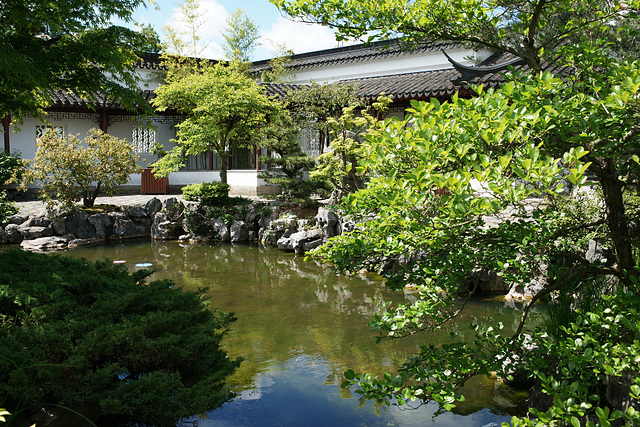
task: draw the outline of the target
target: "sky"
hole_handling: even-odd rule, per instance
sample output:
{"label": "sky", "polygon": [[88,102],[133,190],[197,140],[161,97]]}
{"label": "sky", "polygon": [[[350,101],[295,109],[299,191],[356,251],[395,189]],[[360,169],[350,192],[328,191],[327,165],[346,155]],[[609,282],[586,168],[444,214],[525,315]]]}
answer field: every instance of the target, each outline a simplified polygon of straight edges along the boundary
{"label": "sky", "polygon": [[[310,25],[292,21],[283,17],[277,7],[267,0],[200,0],[201,6],[201,14],[206,22],[201,28],[200,35],[202,40],[210,43],[202,55],[208,58],[219,59],[224,57],[222,46],[223,40],[221,32],[225,27],[228,16],[240,8],[259,26],[260,36],[260,45],[256,50],[252,59],[257,60],[272,58],[277,45],[283,45],[288,49],[293,50],[295,54],[331,48],[339,46],[332,31],[327,28],[317,25]],[[155,4],[148,4],[146,8],[142,7],[137,9],[133,16],[134,21],[143,24],[152,24],[162,39],[164,35],[163,26],[170,25],[179,28],[181,20],[176,0],[155,0]]]}

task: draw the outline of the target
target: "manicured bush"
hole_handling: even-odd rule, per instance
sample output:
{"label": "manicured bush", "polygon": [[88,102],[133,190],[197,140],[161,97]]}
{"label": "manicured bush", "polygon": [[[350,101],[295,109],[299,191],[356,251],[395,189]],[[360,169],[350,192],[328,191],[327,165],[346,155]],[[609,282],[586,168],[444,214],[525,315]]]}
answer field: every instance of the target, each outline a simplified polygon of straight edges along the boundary
{"label": "manicured bush", "polygon": [[144,281],[151,271],[143,270],[130,274],[125,267],[108,261],[96,262],[55,255],[35,254],[13,250],[0,253],[0,378],[0,400],[11,413],[20,416],[62,407],[88,414],[100,414],[99,423],[140,423],[150,425],[173,423],[182,418],[217,407],[233,396],[224,381],[238,366],[240,360],[230,360],[219,345],[234,315],[206,308],[206,299],[202,291],[194,292],[175,289],[171,280]]}
{"label": "manicured bush", "polygon": [[182,190],[184,200],[191,201],[196,201],[209,206],[226,203],[229,197],[228,192],[229,194],[230,187],[228,184],[220,182],[211,182],[209,183],[193,184],[183,187]]}

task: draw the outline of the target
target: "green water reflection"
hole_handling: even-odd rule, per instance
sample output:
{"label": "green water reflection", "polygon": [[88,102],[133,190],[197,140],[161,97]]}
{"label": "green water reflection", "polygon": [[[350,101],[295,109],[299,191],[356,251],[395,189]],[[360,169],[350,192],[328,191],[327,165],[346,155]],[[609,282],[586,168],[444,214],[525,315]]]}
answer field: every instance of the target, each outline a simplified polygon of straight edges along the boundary
{"label": "green water reflection", "polygon": [[[232,381],[239,394],[238,398],[198,420],[200,426],[296,425],[479,425],[505,421],[518,410],[510,396],[492,380],[475,378],[468,388],[467,401],[453,413],[440,414],[433,405],[424,405],[415,410],[381,409],[360,401],[347,390],[341,390],[342,374],[348,368],[375,373],[392,370],[416,352],[417,345],[426,341],[442,342],[449,339],[449,331],[405,340],[384,341],[375,345],[375,336],[366,325],[381,299],[399,302],[411,299],[413,295],[389,292],[377,276],[346,277],[296,256],[276,250],[241,245],[188,245],[144,241],[69,250],[67,254],[92,259],[124,260],[132,271],[137,263],[152,263],[157,272],[151,278],[170,278],[186,288],[208,287],[212,306],[235,313],[238,318],[224,343],[231,357],[242,356],[245,360]],[[503,302],[472,301],[460,317],[456,327],[466,333],[468,322],[501,321],[509,328],[515,327],[519,311],[505,307]]]}

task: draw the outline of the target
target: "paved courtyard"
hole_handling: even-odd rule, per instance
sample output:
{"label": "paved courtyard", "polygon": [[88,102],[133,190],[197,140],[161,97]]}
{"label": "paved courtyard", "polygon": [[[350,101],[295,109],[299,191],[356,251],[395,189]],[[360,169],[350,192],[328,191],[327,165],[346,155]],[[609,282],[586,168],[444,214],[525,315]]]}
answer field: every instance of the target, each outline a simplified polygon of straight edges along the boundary
{"label": "paved courtyard", "polygon": [[[172,197],[182,200],[182,195],[119,195],[111,197],[98,197],[95,203],[96,205],[105,204],[121,206],[122,205],[145,205],[147,201],[155,197],[162,200]],[[39,199],[34,201],[15,202],[20,209],[20,213],[29,215],[45,213],[45,205]]]}

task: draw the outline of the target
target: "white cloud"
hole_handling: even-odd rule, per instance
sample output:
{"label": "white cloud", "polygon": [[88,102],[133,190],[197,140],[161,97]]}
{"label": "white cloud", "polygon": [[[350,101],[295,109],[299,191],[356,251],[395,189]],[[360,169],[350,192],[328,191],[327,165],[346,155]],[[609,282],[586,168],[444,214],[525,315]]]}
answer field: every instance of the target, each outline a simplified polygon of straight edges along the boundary
{"label": "white cloud", "polygon": [[[220,59],[223,55],[223,50],[221,46],[222,38],[221,32],[226,25],[226,21],[229,15],[225,8],[215,0],[200,0],[200,7],[198,12],[199,18],[201,24],[198,31],[201,40],[201,44],[207,44],[206,48],[200,56],[208,58]],[[165,25],[172,27],[180,31],[186,31],[187,29],[183,15],[178,6],[174,6],[170,18],[166,21]],[[184,36],[188,39],[188,35]]]}
{"label": "white cloud", "polygon": [[301,53],[337,47],[338,43],[335,39],[333,31],[329,28],[318,25],[295,22],[279,16],[278,19],[268,30],[262,32],[261,37],[261,43],[269,50],[271,45],[270,41],[280,44],[284,44],[288,49],[292,49],[296,54]]}

